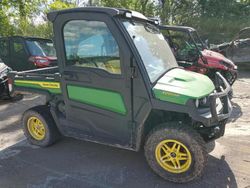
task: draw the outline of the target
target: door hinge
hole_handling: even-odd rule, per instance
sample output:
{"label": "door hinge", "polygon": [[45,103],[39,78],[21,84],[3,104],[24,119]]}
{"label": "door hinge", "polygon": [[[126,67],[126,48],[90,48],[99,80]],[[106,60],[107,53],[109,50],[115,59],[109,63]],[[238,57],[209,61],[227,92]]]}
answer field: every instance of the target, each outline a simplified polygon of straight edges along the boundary
{"label": "door hinge", "polygon": [[62,77],[60,73],[55,73],[54,76],[55,74],[55,78],[59,78],[60,79]]}
{"label": "door hinge", "polygon": [[136,125],[137,125],[135,121],[129,121],[128,124],[130,132],[130,144],[133,146],[131,147],[135,147],[136,135]]}
{"label": "door hinge", "polygon": [[136,77],[137,77],[136,68],[137,67],[133,66],[131,68],[131,77],[132,79]]}

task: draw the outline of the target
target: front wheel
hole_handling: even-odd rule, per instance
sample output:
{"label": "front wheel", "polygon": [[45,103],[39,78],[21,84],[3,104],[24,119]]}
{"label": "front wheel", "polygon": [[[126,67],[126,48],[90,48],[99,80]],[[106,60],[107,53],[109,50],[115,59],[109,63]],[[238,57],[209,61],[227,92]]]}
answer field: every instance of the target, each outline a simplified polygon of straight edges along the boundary
{"label": "front wheel", "polygon": [[231,89],[228,94],[229,99],[232,100],[233,98],[233,90]]}
{"label": "front wheel", "polygon": [[179,183],[185,183],[193,180],[201,176],[206,164],[207,158],[207,154],[205,144],[203,140],[199,134],[190,128],[185,125],[181,124],[177,122],[172,122],[164,124],[153,130],[151,132],[148,136],[144,147],[145,151],[145,156],[148,163],[153,170],[155,172],[160,176],[165,179],[172,182]]}

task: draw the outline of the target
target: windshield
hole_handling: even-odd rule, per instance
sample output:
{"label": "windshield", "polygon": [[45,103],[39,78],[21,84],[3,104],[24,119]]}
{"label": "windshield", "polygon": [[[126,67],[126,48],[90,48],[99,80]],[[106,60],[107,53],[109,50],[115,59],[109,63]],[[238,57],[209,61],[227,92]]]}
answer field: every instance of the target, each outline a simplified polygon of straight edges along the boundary
{"label": "windshield", "polygon": [[193,39],[192,34],[188,34],[190,33],[182,30],[170,29],[164,29],[162,30],[161,30],[165,38],[165,39],[169,44],[173,53],[178,61],[181,62],[186,62],[191,63],[196,62],[199,55],[199,48],[194,41],[196,39],[197,41],[197,38]]}
{"label": "windshield", "polygon": [[190,33],[195,43],[199,49],[201,51],[206,48],[205,47],[205,46],[199,36],[197,32],[198,31],[194,31],[190,32]]}
{"label": "windshield", "polygon": [[167,71],[170,69],[178,66],[175,58],[168,44],[165,40],[163,36],[156,27],[148,23],[144,22],[132,22],[127,20],[123,20],[123,24],[128,32],[134,43],[140,55],[148,74],[151,81],[153,83]]}
{"label": "windshield", "polygon": [[56,57],[56,53],[55,49],[53,45],[53,42],[49,40],[27,40],[26,43],[30,52],[32,56],[40,56],[44,57],[45,56]]}

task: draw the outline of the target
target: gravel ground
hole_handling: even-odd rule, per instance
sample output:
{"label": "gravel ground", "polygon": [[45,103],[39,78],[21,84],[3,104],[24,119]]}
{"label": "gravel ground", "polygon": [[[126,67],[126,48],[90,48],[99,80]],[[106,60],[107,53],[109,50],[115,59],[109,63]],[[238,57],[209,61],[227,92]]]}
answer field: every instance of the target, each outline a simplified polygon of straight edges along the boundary
{"label": "gravel ground", "polygon": [[[192,187],[245,188],[250,188],[250,101],[250,71],[241,71],[239,78],[234,85],[233,112],[231,119],[226,128],[225,136],[219,139],[215,143],[215,148],[209,155],[208,165],[205,174],[200,180],[184,185],[174,184],[164,181],[153,173],[147,165],[142,152],[137,153],[96,144],[67,138],[48,148],[40,148],[29,145],[26,141],[20,128],[20,119],[23,111],[44,101],[44,98],[36,95],[26,94],[22,100],[17,100],[9,102],[0,102],[0,188],[17,187],[40,188],[53,187],[138,187],[160,188],[161,187]],[[213,147],[211,143],[209,147]]]}

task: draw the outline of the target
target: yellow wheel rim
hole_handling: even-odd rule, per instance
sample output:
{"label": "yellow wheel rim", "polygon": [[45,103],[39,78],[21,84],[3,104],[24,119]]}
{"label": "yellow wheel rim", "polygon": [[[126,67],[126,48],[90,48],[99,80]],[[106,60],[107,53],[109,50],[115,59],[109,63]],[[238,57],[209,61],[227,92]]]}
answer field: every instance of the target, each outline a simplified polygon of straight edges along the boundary
{"label": "yellow wheel rim", "polygon": [[180,142],[175,140],[162,140],[157,146],[155,152],[155,156],[158,163],[162,168],[169,172],[174,173],[182,173],[187,171],[190,167],[192,161],[192,157],[190,152],[186,146]]}
{"label": "yellow wheel rim", "polygon": [[43,140],[45,137],[45,133],[46,133],[44,124],[43,124],[41,120],[40,120],[36,117],[30,117],[27,122],[27,127],[30,134],[34,139],[39,140]]}

